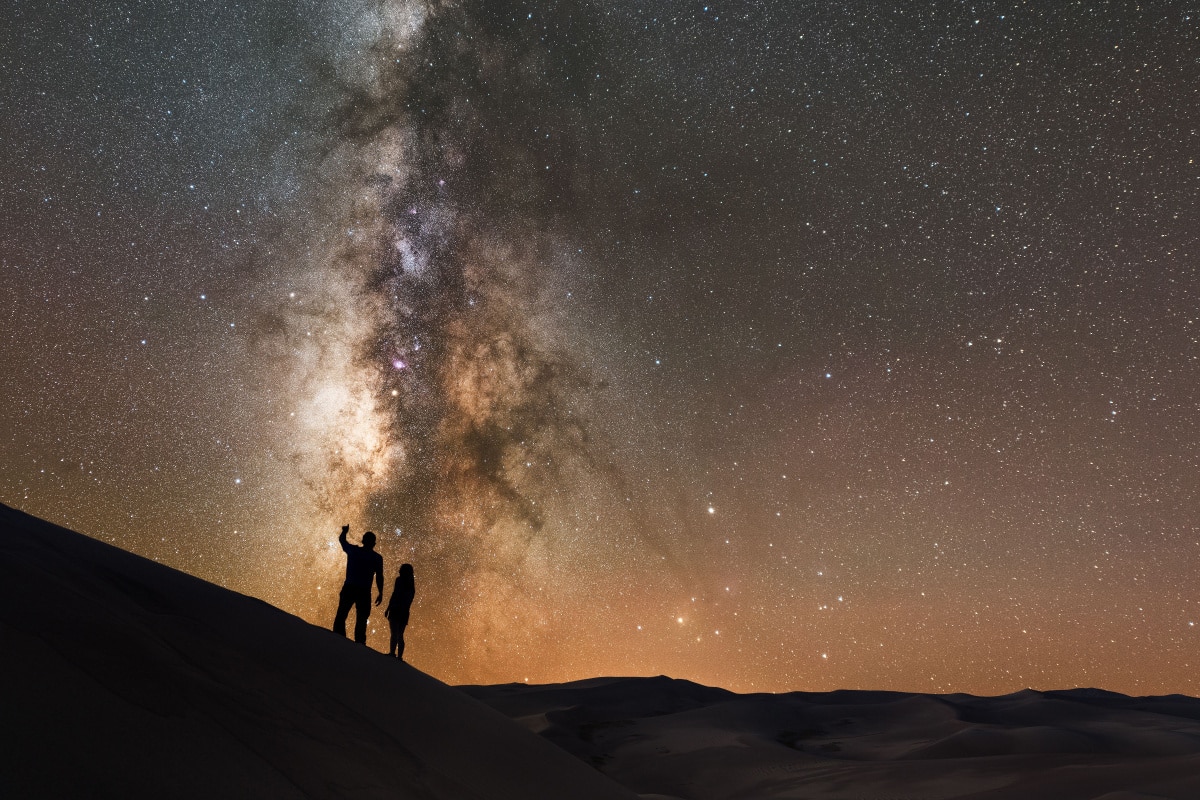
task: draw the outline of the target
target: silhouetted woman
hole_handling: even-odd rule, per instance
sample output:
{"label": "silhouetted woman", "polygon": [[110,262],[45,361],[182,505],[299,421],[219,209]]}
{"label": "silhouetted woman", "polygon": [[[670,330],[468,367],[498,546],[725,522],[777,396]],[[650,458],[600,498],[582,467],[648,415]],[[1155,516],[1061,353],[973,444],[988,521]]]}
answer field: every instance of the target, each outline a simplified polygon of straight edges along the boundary
{"label": "silhouetted woman", "polygon": [[389,621],[391,632],[389,652],[402,660],[405,647],[403,635],[409,620],[410,609],[415,596],[415,588],[414,571],[412,565],[405,563],[400,567],[391,598],[385,614]]}

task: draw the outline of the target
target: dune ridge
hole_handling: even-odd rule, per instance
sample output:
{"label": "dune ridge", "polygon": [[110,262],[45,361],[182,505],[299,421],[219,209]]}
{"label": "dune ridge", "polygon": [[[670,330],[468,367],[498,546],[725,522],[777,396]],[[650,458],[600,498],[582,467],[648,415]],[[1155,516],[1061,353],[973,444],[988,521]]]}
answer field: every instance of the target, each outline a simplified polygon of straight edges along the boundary
{"label": "dune ridge", "polygon": [[3,506],[0,510],[0,676],[4,725],[0,725],[0,798],[414,798],[456,800],[463,798],[631,798],[631,793],[469,697],[404,664],[311,625],[276,608]]}
{"label": "dune ridge", "polygon": [[1149,800],[1200,798],[1200,700],[1186,696],[1130,697],[1097,689],[1025,690],[999,697],[851,690],[824,693],[742,694],[667,677],[597,678],[565,684],[453,687],[265,604],[0,505],[0,680],[4,725],[0,727],[0,797],[173,798],[532,798],[682,800],[789,798],[816,800]]}
{"label": "dune ridge", "polygon": [[676,800],[721,800],[737,798],[920,799],[971,798],[975,800],[1130,800],[1134,798],[1200,798],[1200,700],[1180,695],[1135,698],[1095,689],[1024,691],[998,697],[842,690],[828,693],[738,694],[661,676],[653,678],[609,678],[546,686],[523,685],[467,687],[463,689],[644,796]]}

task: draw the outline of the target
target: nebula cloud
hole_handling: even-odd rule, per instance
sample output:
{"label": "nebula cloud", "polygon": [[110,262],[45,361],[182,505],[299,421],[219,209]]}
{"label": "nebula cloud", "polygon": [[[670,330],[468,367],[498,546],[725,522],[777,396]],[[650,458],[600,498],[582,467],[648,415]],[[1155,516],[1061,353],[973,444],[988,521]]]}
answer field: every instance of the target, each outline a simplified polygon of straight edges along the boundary
{"label": "nebula cloud", "polygon": [[[587,39],[568,25],[548,35],[515,22],[519,9],[507,3],[429,3],[383,5],[336,69],[339,96],[331,116],[322,201],[313,205],[321,226],[305,255],[307,302],[294,306],[276,322],[286,348],[297,353],[292,394],[301,398],[296,466],[321,525],[331,529],[342,519],[397,532],[382,544],[388,560],[416,559],[436,586],[456,597],[441,625],[455,629],[462,648],[527,634],[528,617],[546,613],[532,597],[546,583],[545,569],[557,546],[546,515],[563,486],[618,480],[591,441],[582,402],[596,387],[552,319],[551,293],[574,188],[567,154],[573,145],[562,121],[577,113],[585,82],[575,42]],[[563,5],[555,19],[585,21]]]}

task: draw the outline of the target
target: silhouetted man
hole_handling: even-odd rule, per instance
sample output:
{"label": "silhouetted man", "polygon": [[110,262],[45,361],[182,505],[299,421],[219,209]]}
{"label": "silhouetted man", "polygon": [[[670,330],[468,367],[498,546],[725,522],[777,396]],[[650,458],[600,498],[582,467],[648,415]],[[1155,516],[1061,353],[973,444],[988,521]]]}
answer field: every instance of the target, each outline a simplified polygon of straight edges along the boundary
{"label": "silhouetted man", "polygon": [[346,577],[339,597],[339,604],[332,631],[345,636],[346,619],[351,607],[355,607],[356,619],[354,641],[365,644],[368,618],[370,613],[370,590],[373,577],[377,585],[378,595],[374,605],[380,605],[383,597],[383,557],[374,550],[376,539],[374,532],[367,531],[362,538],[362,547],[347,543],[348,525],[344,525],[339,536],[339,542],[347,557]]}

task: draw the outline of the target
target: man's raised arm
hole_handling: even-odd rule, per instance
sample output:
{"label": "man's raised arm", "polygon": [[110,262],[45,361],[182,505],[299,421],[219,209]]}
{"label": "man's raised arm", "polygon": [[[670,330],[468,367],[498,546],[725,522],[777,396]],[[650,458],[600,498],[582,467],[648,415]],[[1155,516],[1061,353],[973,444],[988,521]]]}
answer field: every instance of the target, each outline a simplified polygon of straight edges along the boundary
{"label": "man's raised arm", "polygon": [[338,539],[342,549],[347,552],[349,552],[350,548],[346,538],[349,530],[350,525],[343,525]]}

